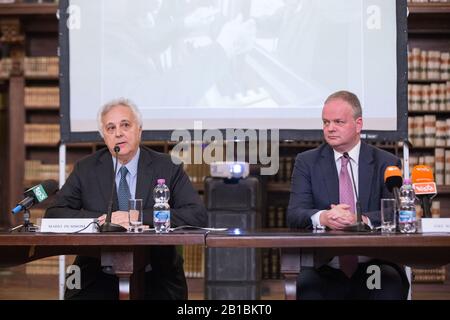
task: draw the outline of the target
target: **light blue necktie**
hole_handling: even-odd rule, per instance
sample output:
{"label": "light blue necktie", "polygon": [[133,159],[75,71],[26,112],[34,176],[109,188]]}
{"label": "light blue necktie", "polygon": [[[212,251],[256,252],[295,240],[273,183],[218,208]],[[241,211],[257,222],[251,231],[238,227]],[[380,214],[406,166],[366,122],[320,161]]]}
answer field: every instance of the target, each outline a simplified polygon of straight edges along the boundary
{"label": "light blue necktie", "polygon": [[121,177],[119,185],[118,194],[118,198],[119,210],[122,211],[127,211],[129,210],[129,206],[128,201],[131,197],[131,195],[129,187],[126,178],[127,172],[128,174],[128,169],[124,166],[123,165],[120,169]]}

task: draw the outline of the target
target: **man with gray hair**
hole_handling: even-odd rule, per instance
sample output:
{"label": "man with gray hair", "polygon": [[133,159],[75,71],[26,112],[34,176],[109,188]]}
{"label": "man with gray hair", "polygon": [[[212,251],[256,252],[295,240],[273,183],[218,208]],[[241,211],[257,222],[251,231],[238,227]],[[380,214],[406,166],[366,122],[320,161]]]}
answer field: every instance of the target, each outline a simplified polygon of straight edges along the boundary
{"label": "man with gray hair", "polygon": [[[122,98],[109,102],[102,107],[98,114],[99,131],[104,140],[106,147],[83,159],[76,163],[73,171],[57,195],[55,201],[46,211],[46,218],[97,218],[102,225],[105,221],[113,180],[114,166],[116,161],[114,148],[119,147],[118,158],[118,169],[115,178],[117,188],[113,198],[112,223],[128,228],[128,210],[119,200],[118,194],[125,191],[128,199],[138,198],[143,200],[144,224],[153,227],[153,207],[154,203],[152,191],[158,179],[164,179],[170,190],[171,223],[173,227],[184,225],[206,226],[207,220],[206,211],[197,193],[183,169],[182,165],[173,164],[169,155],[159,153],[141,145],[142,117],[138,109],[131,101]],[[145,273],[145,298],[162,300],[169,299],[187,299],[187,286],[183,268],[183,262],[174,246],[149,246],[148,251],[149,257],[152,257]],[[81,268],[81,289],[66,290],[65,299],[118,299],[119,295],[118,277],[104,272],[97,258],[78,256],[74,263]]]}

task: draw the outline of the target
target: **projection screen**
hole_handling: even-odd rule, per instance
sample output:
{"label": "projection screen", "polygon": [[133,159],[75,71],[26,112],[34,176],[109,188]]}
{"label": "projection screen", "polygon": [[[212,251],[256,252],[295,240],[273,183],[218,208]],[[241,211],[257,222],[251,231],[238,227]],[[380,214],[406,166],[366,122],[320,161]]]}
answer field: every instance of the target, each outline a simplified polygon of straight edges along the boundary
{"label": "projection screen", "polygon": [[143,114],[144,140],[168,140],[173,129],[194,129],[194,122],[201,123],[201,129],[280,129],[280,139],[319,139],[322,127],[321,111],[325,98],[336,90],[349,90],[357,94],[362,102],[365,138],[396,140],[407,138],[407,105],[406,0],[132,0],[62,0],[60,4],[61,130],[63,142],[98,140],[96,115],[100,106],[115,98],[126,97],[134,101]]}

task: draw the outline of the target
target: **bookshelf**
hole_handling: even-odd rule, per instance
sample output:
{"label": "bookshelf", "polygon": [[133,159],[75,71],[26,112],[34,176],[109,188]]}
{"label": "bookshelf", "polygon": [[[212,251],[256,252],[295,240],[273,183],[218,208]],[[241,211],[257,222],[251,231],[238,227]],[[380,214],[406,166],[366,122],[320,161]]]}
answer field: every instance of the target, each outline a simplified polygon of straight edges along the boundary
{"label": "bookshelf", "polygon": [[[414,147],[410,151],[412,165],[420,163],[424,163],[434,168],[435,178],[438,185],[438,194],[433,203],[440,203],[441,216],[449,217],[450,206],[450,105],[450,1],[419,3],[409,0],[408,34],[408,103],[409,117],[408,121],[409,135]],[[448,282],[446,268],[428,269],[430,270],[413,269],[413,284],[423,283],[427,284]]]}
{"label": "bookshelf", "polygon": [[[57,54],[58,42],[58,23],[56,18],[57,4],[53,3],[11,3],[9,4],[0,4],[0,46],[2,50],[0,79],[6,79],[6,86],[8,110],[5,117],[6,124],[5,131],[6,149],[1,151],[7,155],[3,167],[5,174],[5,184],[2,188],[2,223],[10,226],[19,224],[23,221],[22,213],[14,217],[10,212],[11,208],[22,198],[23,190],[45,179],[57,178],[58,164],[59,121],[58,62]],[[36,261],[25,266],[24,271],[27,275],[45,274],[51,275],[57,283],[58,257],[53,257]],[[45,208],[41,206],[37,206],[31,210],[31,219],[33,223],[44,214]],[[30,172],[28,163],[39,161],[34,172]],[[55,170],[50,170],[48,166],[53,166]],[[36,172],[44,173],[44,177]]]}
{"label": "bookshelf", "polygon": [[450,208],[448,188],[450,184],[450,140],[448,139],[450,130],[450,1],[417,3],[419,1],[408,1],[409,14],[408,19],[408,103],[409,117],[408,121],[410,140],[414,146],[410,152],[412,165],[424,162],[434,168],[436,182],[439,186],[437,199],[441,205],[441,211],[444,215]]}
{"label": "bookshelf", "polygon": [[[8,99],[7,95],[8,91],[8,80],[0,80],[0,154],[6,154],[7,130],[7,103]],[[4,190],[7,186],[6,185],[7,174],[6,165],[6,160],[3,155],[0,159],[0,190]],[[0,211],[5,212],[6,208],[5,204],[6,196],[3,191],[0,195]],[[0,224],[5,224],[4,217],[0,216]]]}

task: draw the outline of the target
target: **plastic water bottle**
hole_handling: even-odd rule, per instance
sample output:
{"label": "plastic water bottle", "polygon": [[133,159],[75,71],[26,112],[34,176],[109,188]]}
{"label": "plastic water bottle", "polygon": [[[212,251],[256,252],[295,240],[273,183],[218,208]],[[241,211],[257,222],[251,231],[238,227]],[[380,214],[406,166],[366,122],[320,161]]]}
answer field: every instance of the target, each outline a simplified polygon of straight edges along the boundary
{"label": "plastic water bottle", "polygon": [[170,228],[170,207],[168,202],[170,197],[170,191],[165,183],[165,179],[158,179],[157,184],[154,189],[153,194],[155,203],[153,209],[153,221],[156,234],[157,233],[168,233]]}
{"label": "plastic water bottle", "polygon": [[400,189],[400,197],[399,224],[399,231],[403,233],[416,233],[416,216],[415,197],[415,193],[410,179],[405,179],[404,183]]}

